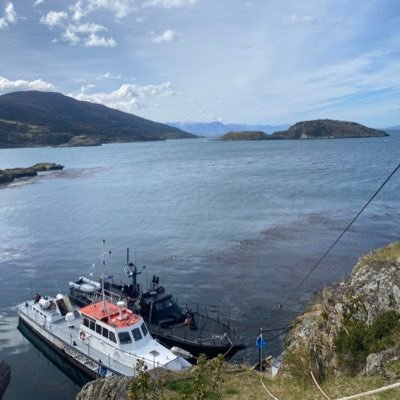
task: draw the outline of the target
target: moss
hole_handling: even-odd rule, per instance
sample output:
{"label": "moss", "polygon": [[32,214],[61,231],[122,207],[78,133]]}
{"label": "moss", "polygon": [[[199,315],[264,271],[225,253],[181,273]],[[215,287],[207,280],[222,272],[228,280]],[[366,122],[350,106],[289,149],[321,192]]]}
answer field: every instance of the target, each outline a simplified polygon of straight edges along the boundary
{"label": "moss", "polygon": [[353,273],[358,271],[364,267],[368,265],[374,265],[378,266],[381,265],[385,265],[393,263],[395,265],[396,260],[400,257],[400,242],[397,242],[390,245],[380,249],[375,250],[369,253],[365,256],[361,258],[356,265],[354,269]]}

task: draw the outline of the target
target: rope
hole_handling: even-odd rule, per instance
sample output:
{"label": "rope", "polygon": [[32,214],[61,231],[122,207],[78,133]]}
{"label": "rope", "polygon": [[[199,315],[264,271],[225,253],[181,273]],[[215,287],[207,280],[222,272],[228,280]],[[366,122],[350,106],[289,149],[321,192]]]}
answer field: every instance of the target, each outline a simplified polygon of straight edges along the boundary
{"label": "rope", "polygon": [[336,400],[351,400],[356,399],[374,394],[383,392],[389,390],[393,389],[398,388],[400,387],[400,382],[386,386],[373,390],[365,392],[358,394],[353,395],[346,397],[342,397]]}
{"label": "rope", "polygon": [[311,376],[316,386],[322,394],[327,400],[331,400],[328,395],[324,392],[318,383],[312,371],[310,371]]}
{"label": "rope", "polygon": [[391,173],[362,208],[347,226],[333,243],[325,252],[320,258],[317,262],[305,276],[297,286],[292,290],[292,296],[296,290],[297,291],[309,277],[320,264],[332,249],[340,240],[342,237],[349,229],[352,225],[358,218],[361,214],[378,194],[392,177],[400,168],[400,163]]}
{"label": "rope", "polygon": [[264,383],[260,375],[260,380],[264,388],[269,395],[269,396],[275,400],[280,400],[274,396],[267,388]]}

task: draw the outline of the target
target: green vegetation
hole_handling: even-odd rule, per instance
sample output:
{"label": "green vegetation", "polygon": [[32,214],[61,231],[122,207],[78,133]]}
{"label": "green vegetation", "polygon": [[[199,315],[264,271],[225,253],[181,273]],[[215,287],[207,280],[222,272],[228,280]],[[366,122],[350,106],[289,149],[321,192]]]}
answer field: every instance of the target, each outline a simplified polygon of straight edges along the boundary
{"label": "green vegetation", "polygon": [[[174,138],[192,138],[196,136],[164,124],[158,123],[97,104],[76,100],[58,93],[50,92],[25,91],[11,93],[0,96],[0,147],[56,146],[61,145],[97,145],[103,143],[162,140]],[[73,140],[77,136],[81,138]]]}
{"label": "green vegetation", "polygon": [[375,250],[360,258],[360,259],[356,265],[354,271],[357,271],[367,265],[373,265],[377,267],[388,265],[395,265],[396,261],[400,256],[400,242],[397,242],[383,248]]}
{"label": "green vegetation", "polygon": [[[156,396],[148,385],[148,393],[138,393],[136,397],[128,397],[129,400],[143,399],[152,400],[156,398],[162,400],[244,400],[265,399],[269,398],[261,382],[260,377],[270,392],[279,399],[302,400],[325,400],[322,395],[312,382],[309,371],[305,369],[306,384],[294,379],[281,376],[273,379],[245,366],[235,366],[224,363],[220,371],[221,384],[218,390],[205,392],[195,382],[202,374],[204,379],[210,383],[213,375],[208,362],[195,372],[200,366],[195,367],[190,371],[168,374],[160,378],[160,383],[157,384],[160,389]],[[378,388],[394,382],[382,377],[357,377],[327,378],[321,385],[323,389],[332,399],[351,395]],[[398,390],[391,390],[380,394],[368,397],[369,400],[393,400],[398,399]]]}
{"label": "green vegetation", "polygon": [[350,374],[354,375],[361,371],[369,354],[380,352],[395,345],[396,341],[400,336],[400,331],[399,314],[394,311],[388,311],[377,316],[374,322],[369,326],[362,322],[358,321],[350,321],[345,324],[344,328],[340,331],[335,340],[335,351],[342,365]]}

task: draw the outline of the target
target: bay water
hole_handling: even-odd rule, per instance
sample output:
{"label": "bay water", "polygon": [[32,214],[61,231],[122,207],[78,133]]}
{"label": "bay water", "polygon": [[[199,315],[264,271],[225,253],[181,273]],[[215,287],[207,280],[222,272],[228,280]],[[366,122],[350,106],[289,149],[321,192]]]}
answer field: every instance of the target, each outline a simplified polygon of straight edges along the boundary
{"label": "bay water", "polygon": [[[164,286],[178,298],[181,305],[187,302],[214,305],[233,322],[249,348],[236,356],[236,362],[256,359],[255,341],[260,324],[267,330],[287,327],[296,315],[310,303],[322,288],[347,277],[358,258],[370,250],[400,240],[400,173],[394,176],[305,283],[295,290],[298,284],[400,161],[400,135],[383,138],[295,141],[221,142],[204,139],[104,145],[100,147],[0,149],[0,168],[27,167],[39,162],[55,162],[65,165],[65,170],[41,174],[37,177],[19,180],[0,188],[0,357],[12,366],[12,380],[4,399],[73,399],[81,386],[58,368],[17,330],[16,305],[36,293],[53,295],[67,292],[68,282],[90,273],[99,260],[102,239],[112,254],[107,260],[106,272],[117,281],[125,279],[123,270],[128,246],[138,265],[147,267],[139,279],[146,288],[153,274],[159,275]],[[268,351],[275,355],[282,349],[281,339],[271,332]],[[93,274],[98,277],[102,271],[97,265]]]}

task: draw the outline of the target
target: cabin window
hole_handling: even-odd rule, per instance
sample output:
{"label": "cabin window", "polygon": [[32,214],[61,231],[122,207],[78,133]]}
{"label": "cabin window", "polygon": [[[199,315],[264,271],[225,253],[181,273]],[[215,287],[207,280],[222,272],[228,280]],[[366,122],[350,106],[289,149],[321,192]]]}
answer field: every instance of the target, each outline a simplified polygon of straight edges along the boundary
{"label": "cabin window", "polygon": [[109,339],[115,343],[116,343],[116,338],[114,332],[110,331],[109,334]]}
{"label": "cabin window", "polygon": [[102,334],[105,338],[108,338],[109,331],[107,331],[109,330],[103,327]]}
{"label": "cabin window", "polygon": [[144,338],[146,335],[147,337],[148,331],[148,330],[145,324],[144,323],[141,325],[141,329],[143,333]]}
{"label": "cabin window", "polygon": [[139,329],[140,328],[136,328],[132,330],[132,334],[135,341],[138,341],[142,339],[142,335]]}
{"label": "cabin window", "polygon": [[159,311],[163,310],[163,306],[162,302],[158,302],[160,303],[155,303],[155,308],[158,312]]}
{"label": "cabin window", "polygon": [[87,327],[89,327],[89,320],[87,318],[83,318],[83,325]]}
{"label": "cabin window", "polygon": [[119,333],[118,334],[119,340],[121,344],[127,344],[132,342],[131,337],[129,333],[130,332],[121,332]]}
{"label": "cabin window", "polygon": [[95,322],[93,321],[89,321],[90,323],[90,328],[91,330],[95,330]]}
{"label": "cabin window", "polygon": [[101,334],[102,328],[102,326],[98,324],[96,324],[96,332],[99,334]]}

